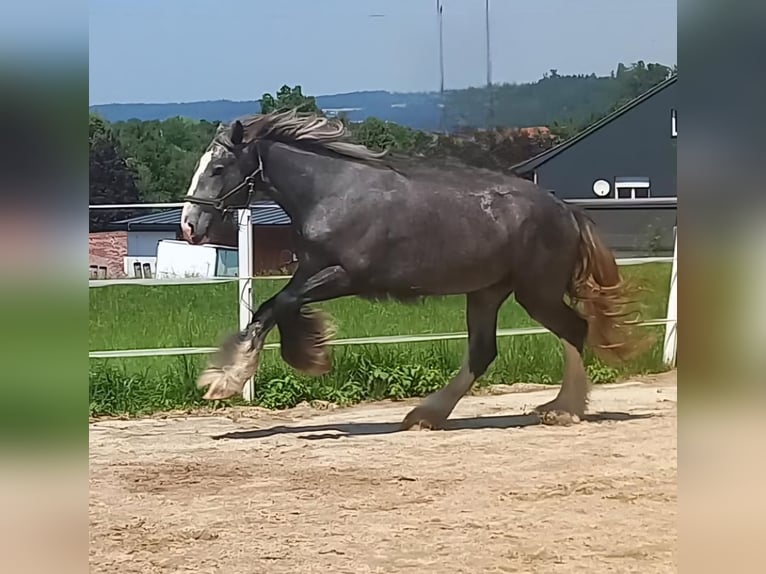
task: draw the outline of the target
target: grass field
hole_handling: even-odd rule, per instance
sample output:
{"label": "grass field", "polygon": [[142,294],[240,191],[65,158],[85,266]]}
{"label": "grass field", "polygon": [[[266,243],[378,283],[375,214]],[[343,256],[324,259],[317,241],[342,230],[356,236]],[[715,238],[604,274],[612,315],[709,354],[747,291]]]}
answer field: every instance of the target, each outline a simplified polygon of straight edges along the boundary
{"label": "grass field", "polygon": [[[257,379],[257,402],[263,406],[274,408],[290,407],[302,401],[323,400],[347,404],[369,399],[398,398],[423,395],[443,385],[461,364],[465,340],[447,342],[335,347],[333,373],[319,378],[303,377],[284,363],[277,351],[265,351]],[[217,346],[222,336],[237,328],[236,283],[209,285],[173,286],[113,286],[90,289],[89,348],[93,350],[197,346]],[[96,360],[90,360],[90,414],[141,414],[204,404],[194,382],[207,356],[186,356]],[[320,304],[334,319],[338,338],[465,331],[464,297],[429,298],[418,304],[374,303],[352,297]],[[524,382],[554,383],[559,381],[562,363],[561,344],[553,335],[548,334],[500,338],[498,358],[485,376],[481,384]],[[643,289],[644,319],[664,318],[671,265],[667,263],[623,267],[623,274]],[[660,340],[651,351],[617,371],[587,357],[588,370],[594,383],[610,382],[624,375],[662,370]],[[501,309],[499,328],[537,326],[512,298]],[[274,294],[285,280],[259,280],[254,282],[254,300],[259,302]],[[662,333],[661,328],[647,327],[647,332]],[[276,328],[268,341],[279,341]]]}

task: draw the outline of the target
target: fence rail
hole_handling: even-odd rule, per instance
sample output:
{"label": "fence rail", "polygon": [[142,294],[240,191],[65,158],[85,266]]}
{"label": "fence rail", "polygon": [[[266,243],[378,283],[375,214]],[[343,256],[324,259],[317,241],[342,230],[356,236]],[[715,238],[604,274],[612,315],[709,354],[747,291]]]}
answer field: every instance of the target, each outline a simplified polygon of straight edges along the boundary
{"label": "fence rail", "polygon": [[[336,346],[379,345],[430,342],[467,339],[467,332],[450,333],[382,336],[340,339],[330,341],[327,345]],[[178,348],[165,348],[95,351],[89,352],[89,359],[132,358],[160,356],[170,356],[208,354],[218,351],[216,347],[180,347]],[[495,332],[498,337],[533,335],[551,333],[548,329],[541,327],[527,327],[523,328],[499,329]],[[639,326],[658,326],[676,322],[669,319],[655,319],[641,322]],[[264,344],[264,349],[271,350],[279,348],[279,343]]]}
{"label": "fence rail", "polygon": [[[252,276],[251,265],[252,260],[251,213],[250,208],[238,210],[238,221],[240,232],[238,249],[239,277],[205,278],[89,280],[89,289],[114,285],[190,285],[224,283],[236,281],[240,284],[237,295],[240,328],[244,328],[249,320],[252,306],[252,285],[254,280],[273,279],[288,279],[290,276]],[[634,257],[617,259],[618,265],[634,265],[652,263],[672,263],[671,278],[666,317],[642,322],[643,327],[665,325],[665,338],[663,348],[663,358],[666,364],[675,365],[677,336],[677,234],[674,240],[673,257]],[[404,335],[340,339],[330,342],[335,346],[400,344],[465,339],[467,332],[434,334]],[[208,354],[216,351],[216,347],[189,347],[185,348],[165,348],[89,351],[89,359],[132,358],[140,357]],[[664,198],[564,200],[583,207],[653,208],[661,209],[677,205],[677,197]],[[183,207],[183,202],[176,203],[108,204],[89,205],[89,209],[117,209],[172,208]],[[500,329],[496,332],[498,337],[529,335],[549,333],[547,329],[540,327]],[[252,400],[254,396],[254,388],[251,380],[245,387],[243,394],[245,399]],[[274,349],[279,347],[279,343],[269,343],[264,349]]]}
{"label": "fence rail", "polygon": [[[103,287],[115,285],[142,285],[147,286],[170,285],[188,285],[211,284],[234,282],[238,281],[242,278],[236,277],[214,277],[210,278],[183,278],[163,279],[159,278],[149,279],[132,278],[118,279],[89,279],[89,288]],[[618,265],[625,266],[653,263],[672,263],[674,257],[649,257],[637,258],[617,258]],[[262,275],[249,277],[250,280],[289,280],[291,275]]]}
{"label": "fence rail", "polygon": [[[585,207],[593,206],[606,207],[617,207],[626,206],[651,208],[662,206],[677,206],[677,197],[656,197],[652,198],[623,198],[619,199],[613,198],[571,199],[561,198],[564,202]],[[176,208],[185,206],[185,202],[170,202],[166,203],[142,203],[120,204],[90,204],[88,209],[130,209],[153,208]],[[253,204],[251,208],[264,208],[271,207],[257,204]]]}
{"label": "fence rail", "polygon": [[[88,205],[89,209],[105,209],[113,210],[120,209],[151,209],[174,208],[179,208],[184,206],[186,202],[169,202],[165,203],[144,203],[122,204],[94,204]],[[250,209],[272,209],[272,205],[265,205],[253,204]]]}

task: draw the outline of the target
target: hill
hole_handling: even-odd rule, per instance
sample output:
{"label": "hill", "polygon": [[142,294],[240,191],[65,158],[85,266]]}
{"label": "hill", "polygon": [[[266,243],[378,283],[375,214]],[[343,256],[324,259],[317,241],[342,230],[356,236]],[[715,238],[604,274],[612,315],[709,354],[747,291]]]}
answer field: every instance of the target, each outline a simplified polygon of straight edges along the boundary
{"label": "hill", "polygon": [[[621,63],[609,76],[583,75],[561,75],[552,69],[538,81],[524,84],[499,84],[489,89],[485,87],[445,91],[445,125],[450,129],[495,126],[523,127],[555,124],[581,125],[594,120],[616,105],[638,95],[669,76],[673,69],[666,65],[640,62],[627,66]],[[316,104],[328,114],[343,112],[351,122],[373,117],[421,130],[432,131],[439,130],[442,112],[439,93],[399,93],[384,91],[362,91],[358,92],[316,96]],[[131,120],[162,120],[179,116],[195,120],[220,121],[228,122],[237,117],[261,111],[259,100],[243,101],[215,100],[178,103],[148,103],[95,105],[89,108],[111,122]]]}
{"label": "hill", "polygon": [[[368,117],[376,117],[418,129],[430,130],[439,127],[439,95],[432,93],[395,93],[384,91],[362,91],[357,92],[318,96],[316,100],[320,108],[330,113],[343,111],[351,121],[362,121]],[[131,119],[146,120],[162,120],[179,116],[196,120],[219,121],[228,122],[238,117],[260,111],[260,104],[258,100],[245,101],[215,100],[178,103],[150,103],[108,104],[91,106],[90,110],[98,113],[110,122],[126,121]]]}

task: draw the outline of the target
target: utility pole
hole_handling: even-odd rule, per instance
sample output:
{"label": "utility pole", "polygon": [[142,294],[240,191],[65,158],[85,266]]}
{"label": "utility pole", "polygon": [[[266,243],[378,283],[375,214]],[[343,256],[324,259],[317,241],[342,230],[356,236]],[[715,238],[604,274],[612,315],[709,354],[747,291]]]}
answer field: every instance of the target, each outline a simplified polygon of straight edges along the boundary
{"label": "utility pole", "polygon": [[489,0],[485,0],[485,26],[486,48],[486,69],[487,81],[488,103],[487,124],[485,128],[489,130],[492,126],[494,122],[494,98],[492,85],[491,64],[490,30],[489,5]]}
{"label": "utility pole", "polygon": [[443,8],[441,0],[436,0],[437,15],[439,39],[439,55],[440,77],[440,131],[446,135],[446,120],[445,113],[446,111],[444,99],[444,69],[443,46],[443,20],[442,16]]}

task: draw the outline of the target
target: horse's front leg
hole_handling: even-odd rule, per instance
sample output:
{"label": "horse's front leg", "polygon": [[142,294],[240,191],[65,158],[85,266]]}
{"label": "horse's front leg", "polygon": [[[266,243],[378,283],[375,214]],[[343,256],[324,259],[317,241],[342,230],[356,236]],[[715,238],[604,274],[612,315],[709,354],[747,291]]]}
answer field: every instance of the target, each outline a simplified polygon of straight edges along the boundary
{"label": "horse's front leg", "polygon": [[203,398],[209,400],[224,400],[242,393],[245,384],[257,371],[261,351],[268,335],[274,326],[274,308],[276,300],[276,295],[259,306],[246,328],[234,333],[223,342],[219,350],[211,359],[207,367],[201,374],[196,383],[199,388],[209,387]]}
{"label": "horse's front leg", "polygon": [[268,334],[275,325],[279,326],[281,337],[281,350],[284,360],[297,369],[314,374],[320,374],[329,370],[329,356],[325,347],[331,335],[322,317],[315,312],[304,309],[304,305],[351,294],[350,282],[344,270],[337,265],[314,272],[299,268],[285,287],[259,307],[247,327],[228,338],[197,381],[199,388],[209,387],[203,398],[221,400],[241,393],[247,380],[254,376],[257,370],[261,351]]}
{"label": "horse's front leg", "polygon": [[337,265],[324,268],[312,275],[304,282],[297,282],[279,294],[275,303],[274,315],[280,334],[280,346],[282,358],[297,370],[316,376],[328,373],[332,365],[328,344],[335,333],[325,314],[318,310],[306,306],[311,303],[329,300],[353,294],[350,278],[342,267]]}

